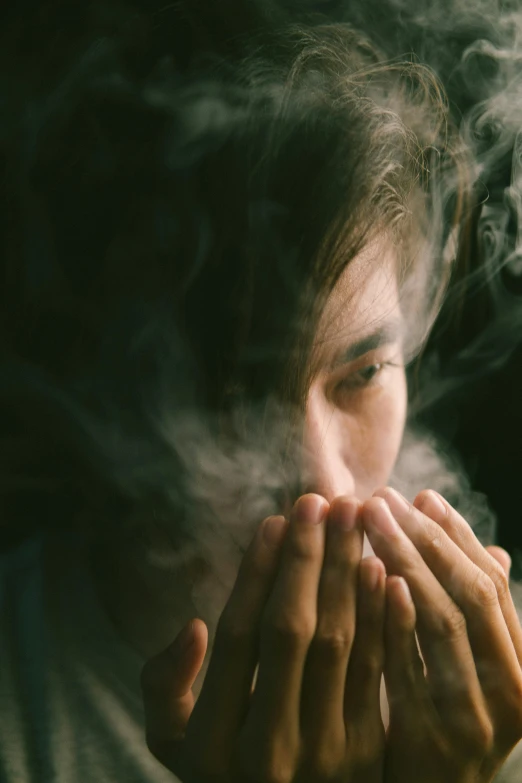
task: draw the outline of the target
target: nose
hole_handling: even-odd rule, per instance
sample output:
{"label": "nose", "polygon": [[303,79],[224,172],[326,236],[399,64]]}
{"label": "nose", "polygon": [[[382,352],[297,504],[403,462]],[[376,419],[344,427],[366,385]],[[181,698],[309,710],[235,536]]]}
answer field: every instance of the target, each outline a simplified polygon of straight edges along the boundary
{"label": "nose", "polygon": [[356,489],[352,465],[354,456],[351,452],[349,432],[335,406],[325,397],[320,388],[313,388],[309,391],[303,439],[302,492],[312,492],[322,495],[329,502],[339,495],[354,494]]}

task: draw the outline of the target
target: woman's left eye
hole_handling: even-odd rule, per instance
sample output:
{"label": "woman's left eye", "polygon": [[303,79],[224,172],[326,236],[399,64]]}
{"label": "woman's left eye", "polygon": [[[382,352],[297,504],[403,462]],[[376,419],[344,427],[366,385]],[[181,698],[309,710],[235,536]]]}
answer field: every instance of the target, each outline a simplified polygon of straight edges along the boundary
{"label": "woman's left eye", "polygon": [[366,366],[352,373],[339,382],[339,389],[357,390],[371,385],[387,366],[397,366],[390,362],[381,362]]}
{"label": "woman's left eye", "polygon": [[364,383],[369,383],[381,372],[385,365],[384,363],[376,363],[378,364],[371,365],[359,371],[356,375]]}

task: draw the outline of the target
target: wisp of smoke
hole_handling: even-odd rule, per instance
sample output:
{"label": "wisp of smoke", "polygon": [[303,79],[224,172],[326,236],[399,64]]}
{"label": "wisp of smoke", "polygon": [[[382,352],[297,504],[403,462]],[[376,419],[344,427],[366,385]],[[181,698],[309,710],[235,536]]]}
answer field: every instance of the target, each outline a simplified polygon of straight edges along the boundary
{"label": "wisp of smoke", "polygon": [[[180,336],[145,308],[129,315],[132,326],[146,324],[138,332],[154,371],[130,378],[113,366],[113,356],[127,356],[125,309],[114,314],[115,342],[98,363],[94,377],[80,378],[76,388],[56,392],[47,376],[4,364],[4,378],[18,378],[41,395],[40,413],[62,410],[71,427],[71,438],[81,442],[89,462],[133,502],[152,495],[161,498],[159,515],[176,517],[176,547],[169,553],[152,549],[145,554],[156,568],[172,568],[198,551],[211,566],[212,580],[196,588],[217,608],[223,597],[210,586],[220,584],[227,591],[243,550],[261,518],[280,509],[282,496],[298,484],[297,466],[289,469],[282,456],[299,444],[298,434],[286,425],[294,419],[293,412],[273,402],[250,410],[231,409],[228,439],[216,440],[217,421],[198,404],[198,379]],[[338,3],[331,11],[322,3],[319,14],[350,21],[371,33],[390,57],[414,54],[438,73],[447,89],[454,116],[458,119],[477,202],[477,248],[485,263],[473,267],[465,279],[466,291],[488,289],[494,306],[493,315],[475,340],[458,355],[440,379],[436,363],[429,364],[413,416],[470,381],[503,365],[519,340],[522,310],[518,295],[522,266],[522,11],[518,4],[486,2],[419,3],[411,1]],[[31,100],[32,114],[22,124],[26,169],[30,169],[43,128],[49,135],[75,111],[75,90],[111,99],[116,93],[134,122],[133,108],[141,100],[159,115],[165,111],[176,142],[159,151],[166,169],[183,176],[209,143],[218,143],[241,118],[243,102],[224,96],[206,76],[181,90],[167,60],[159,63],[152,77],[135,85],[107,42],[101,39],[78,59],[76,68],[55,90]],[[430,436],[410,426],[392,481],[410,498],[427,485],[439,490],[473,525],[484,542],[493,539],[494,521],[482,496],[472,492],[455,459]],[[193,263],[188,276],[177,282],[180,293],[190,290],[206,260],[212,230],[204,214],[179,216],[194,225]],[[28,224],[43,230],[26,233],[27,257],[37,259],[36,270],[51,251],[37,201],[26,200]],[[119,169],[108,142],[93,153],[90,171],[95,193],[98,175]],[[155,232],[168,243],[170,213],[167,194],[160,210],[150,218]],[[77,391],[98,404],[93,417],[71,401]],[[155,338],[158,329],[165,331],[159,347],[147,352],[147,340]],[[109,111],[105,128],[101,110],[96,131],[103,140],[111,120]],[[454,196],[453,180],[440,196],[442,206]],[[84,71],[91,75],[99,67],[99,76],[86,86],[82,81]],[[129,388],[117,388],[121,376],[126,378]],[[12,387],[6,382],[6,396],[12,397]],[[459,285],[450,294],[458,300]],[[132,235],[126,249],[132,254]],[[35,273],[35,288],[42,283]]]}

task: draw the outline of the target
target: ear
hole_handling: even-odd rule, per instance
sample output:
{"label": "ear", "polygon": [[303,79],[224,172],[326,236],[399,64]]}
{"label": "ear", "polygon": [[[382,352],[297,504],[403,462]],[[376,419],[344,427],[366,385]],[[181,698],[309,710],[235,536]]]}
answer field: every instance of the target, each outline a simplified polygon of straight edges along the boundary
{"label": "ear", "polygon": [[505,572],[507,577],[509,578],[511,566],[512,561],[510,556],[507,551],[502,548],[498,546],[487,546],[486,548],[490,555],[501,565]]}

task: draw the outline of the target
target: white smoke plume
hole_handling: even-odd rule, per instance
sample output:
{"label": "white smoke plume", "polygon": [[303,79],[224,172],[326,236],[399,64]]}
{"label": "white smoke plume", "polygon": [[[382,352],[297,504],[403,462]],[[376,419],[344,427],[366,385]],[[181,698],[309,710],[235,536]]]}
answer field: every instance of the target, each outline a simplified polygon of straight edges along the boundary
{"label": "white smoke plume", "polygon": [[[464,294],[469,297],[486,290],[492,306],[491,314],[471,341],[458,350],[448,365],[441,369],[435,355],[424,365],[419,392],[412,404],[411,423],[391,482],[411,499],[419,490],[429,486],[439,491],[466,517],[486,544],[495,538],[495,518],[482,494],[473,490],[450,445],[441,445],[435,436],[416,426],[415,418],[455,392],[466,393],[474,382],[503,367],[522,337],[522,302],[515,287],[522,273],[522,146],[522,4],[498,4],[488,0],[484,2],[427,3],[395,2],[379,4],[379,18],[387,21],[381,32],[379,21],[371,30],[390,57],[409,56],[411,52],[434,69],[448,91],[454,116],[467,152],[468,173],[479,204],[477,222],[477,250],[484,262],[472,266],[462,283],[455,284],[450,295],[450,307]],[[203,416],[192,412],[182,416],[167,409],[155,419],[155,428],[183,465],[187,492],[197,508],[197,523],[188,525],[224,583],[252,532],[252,525],[274,510],[289,480],[281,471],[281,427],[277,424],[266,427],[266,414],[258,414],[261,423],[249,421],[249,431],[258,433],[249,444],[218,446]],[[364,29],[375,10],[374,4],[338,4],[330,16],[355,22]],[[275,422],[289,419],[284,413],[272,411],[268,418]],[[454,182],[448,182],[448,191],[441,198],[450,200]],[[161,552],[150,556],[160,565]],[[160,480],[168,488],[168,474]],[[329,14],[325,3],[321,13]],[[159,467],[151,463],[151,472]]]}
{"label": "white smoke plume", "polygon": [[[466,295],[487,291],[492,312],[472,340],[463,346],[443,369],[434,357],[426,366],[419,393],[412,406],[412,426],[408,430],[392,482],[410,498],[427,485],[439,490],[470,522],[485,541],[493,540],[494,520],[481,494],[474,492],[450,449],[415,425],[415,417],[461,389],[465,394],[472,383],[505,365],[521,338],[522,308],[518,287],[522,273],[522,149],[522,4],[484,0],[437,3],[397,2],[306,3],[305,11],[317,13],[317,19],[347,20],[368,31],[390,58],[414,57],[434,68],[448,92],[452,111],[468,154],[468,170],[480,206],[477,218],[477,250],[483,258],[451,292],[450,308],[465,288]],[[185,492],[195,506],[181,526],[185,540],[177,555],[184,558],[200,546],[219,582],[227,585],[255,524],[277,508],[289,484],[295,486],[297,478],[282,471],[281,454],[296,435],[285,433],[278,422],[289,420],[286,411],[256,412],[247,424],[252,440],[219,445],[211,433],[214,424],[186,405],[156,406],[144,396],[143,409],[164,449],[158,454],[144,438],[124,437],[125,417],[110,398],[110,383],[98,387],[109,399],[99,425],[93,423],[56,395],[55,408],[62,407],[90,446],[99,468],[129,497],[138,500],[151,489],[162,493],[177,510],[181,500],[171,487],[180,484],[174,470],[183,470]],[[235,118],[225,112],[219,94],[205,96],[206,83],[201,83],[201,100],[177,107],[173,115],[185,143],[171,151],[170,165],[182,165],[178,152],[188,160],[199,155],[199,137],[212,128],[222,129]],[[101,40],[90,54],[100,61],[107,96],[118,87],[128,94],[129,103],[138,98],[136,90],[119,75],[120,63],[116,57],[111,71],[104,60],[113,56],[111,46],[102,58],[105,43]],[[148,557],[160,567],[172,567],[176,553],[149,552]],[[166,92],[145,85],[145,98],[159,111]],[[59,89],[50,100],[38,103],[42,116],[65,98]],[[205,258],[207,236],[200,234],[194,276]],[[302,3],[280,3],[299,19],[303,11]],[[441,200],[451,200],[454,182],[449,182]],[[165,66],[162,78],[165,83],[176,80]],[[241,422],[233,421],[232,430],[241,429]],[[101,156],[94,162],[102,168],[105,159]],[[71,90],[72,79],[67,80],[63,90]]]}

